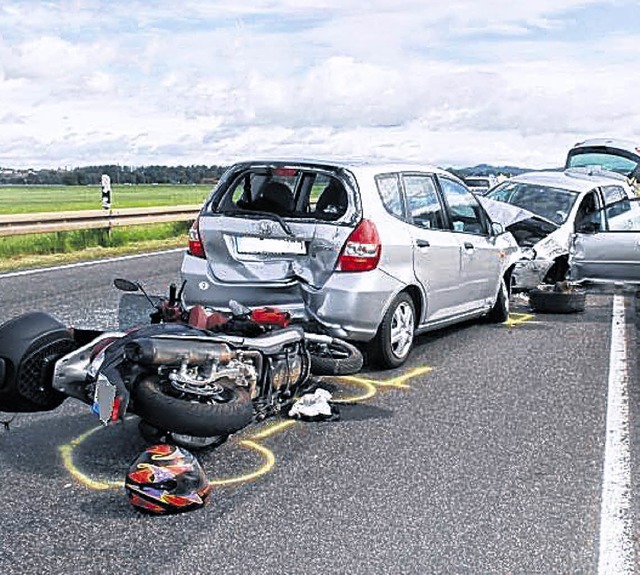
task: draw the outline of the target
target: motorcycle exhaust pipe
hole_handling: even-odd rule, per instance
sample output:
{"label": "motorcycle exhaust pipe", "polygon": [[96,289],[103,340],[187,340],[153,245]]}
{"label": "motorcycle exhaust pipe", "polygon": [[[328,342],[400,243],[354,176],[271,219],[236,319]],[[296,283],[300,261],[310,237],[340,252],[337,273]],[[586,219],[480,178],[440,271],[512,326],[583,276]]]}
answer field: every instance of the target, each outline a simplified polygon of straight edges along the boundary
{"label": "motorcycle exhaust pipe", "polygon": [[134,340],[125,345],[124,354],[128,360],[145,365],[180,364],[185,361],[192,364],[200,364],[214,362],[225,364],[238,355],[225,343],[166,338],[159,339],[150,337]]}

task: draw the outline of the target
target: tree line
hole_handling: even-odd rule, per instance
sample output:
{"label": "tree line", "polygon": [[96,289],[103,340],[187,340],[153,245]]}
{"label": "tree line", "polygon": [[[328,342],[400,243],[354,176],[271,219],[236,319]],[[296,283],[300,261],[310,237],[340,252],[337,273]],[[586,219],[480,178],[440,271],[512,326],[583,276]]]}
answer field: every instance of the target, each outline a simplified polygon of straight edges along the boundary
{"label": "tree line", "polygon": [[34,170],[0,169],[0,185],[100,185],[102,175],[106,174],[110,176],[112,184],[209,184],[218,180],[227,167],[220,166],[207,166],[203,165],[181,166],[150,166],[134,167],[118,165],[102,165],[96,166],[77,167],[72,169],[42,169]]}

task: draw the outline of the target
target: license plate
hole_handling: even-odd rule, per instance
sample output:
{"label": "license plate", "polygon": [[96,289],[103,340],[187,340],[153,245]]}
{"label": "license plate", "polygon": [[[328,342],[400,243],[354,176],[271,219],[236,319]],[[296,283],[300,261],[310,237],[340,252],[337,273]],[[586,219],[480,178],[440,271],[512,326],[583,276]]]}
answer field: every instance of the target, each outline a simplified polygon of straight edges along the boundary
{"label": "license plate", "polygon": [[297,240],[291,240],[271,238],[237,237],[236,242],[237,251],[241,254],[281,254],[302,255],[306,255],[306,246],[305,242]]}

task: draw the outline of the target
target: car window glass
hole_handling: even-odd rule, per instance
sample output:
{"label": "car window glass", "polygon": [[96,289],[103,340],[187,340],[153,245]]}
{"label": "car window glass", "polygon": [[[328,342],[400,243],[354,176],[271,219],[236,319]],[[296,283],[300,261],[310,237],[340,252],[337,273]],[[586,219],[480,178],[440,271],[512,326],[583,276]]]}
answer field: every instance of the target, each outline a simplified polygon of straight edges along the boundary
{"label": "car window glass", "polygon": [[[575,220],[575,225],[576,229],[584,229],[585,224],[591,224],[592,229],[599,229],[602,224],[600,207],[598,199],[595,192],[591,191],[586,194],[581,200],[576,213]],[[598,226],[595,228],[592,226]]]}
{"label": "car window glass", "polygon": [[339,179],[326,173],[287,167],[276,167],[269,169],[262,168],[258,171],[248,171],[238,176],[220,196],[217,209],[226,212],[240,211],[244,213],[249,211],[266,212],[285,217],[304,218],[312,217],[332,221],[339,219],[347,212],[349,205],[348,193]]}
{"label": "car window glass", "polygon": [[485,218],[483,216],[482,209],[477,199],[462,185],[454,181],[447,178],[439,178],[444,197],[448,206],[448,210],[453,229],[455,231],[476,234],[487,234],[488,232]]}
{"label": "car window glass", "polygon": [[403,180],[409,212],[414,224],[423,228],[440,230],[445,229],[445,221],[442,207],[438,195],[433,177],[425,175],[404,175]]}
{"label": "car window glass", "polygon": [[587,151],[583,152],[578,149],[570,152],[567,167],[590,167],[594,166],[599,167],[625,175],[631,174],[638,165],[637,161],[615,153],[615,151],[607,152],[591,152]]}
{"label": "car window glass", "polygon": [[396,174],[386,174],[384,175],[378,175],[375,179],[380,197],[384,206],[389,213],[399,218],[403,218],[402,200],[398,178]]}
{"label": "car window glass", "polygon": [[631,205],[628,197],[623,188],[619,186],[606,186],[602,188],[605,205],[605,212],[610,230],[628,229],[630,224],[629,213],[631,210]]}
{"label": "car window glass", "polygon": [[614,203],[621,201],[627,197],[625,193],[623,188],[619,186],[604,186],[602,189],[605,205],[608,206]]}

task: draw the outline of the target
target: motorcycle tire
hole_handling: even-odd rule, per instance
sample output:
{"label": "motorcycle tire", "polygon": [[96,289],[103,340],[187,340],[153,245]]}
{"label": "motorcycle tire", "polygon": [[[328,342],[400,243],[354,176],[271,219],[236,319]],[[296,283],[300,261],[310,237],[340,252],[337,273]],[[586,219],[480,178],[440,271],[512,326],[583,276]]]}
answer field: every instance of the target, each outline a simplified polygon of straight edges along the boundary
{"label": "motorcycle tire", "polygon": [[180,446],[192,451],[209,450],[221,445],[227,440],[228,436],[198,437],[186,435],[176,434],[163,430],[157,428],[144,420],[140,420],[138,426],[139,431],[144,440],[151,445],[162,443],[168,443]]}
{"label": "motorcycle tire", "polygon": [[32,412],[52,410],[59,406],[67,396],[52,388],[54,364],[58,359],[77,348],[77,345],[66,327],[54,317],[42,312],[32,312],[13,319],[0,326],[0,411],[15,412]]}
{"label": "motorcycle tire", "polygon": [[310,365],[311,373],[315,375],[349,375],[357,373],[362,369],[364,360],[361,352],[356,346],[341,339],[333,338],[330,344],[319,343],[311,341],[306,342],[310,357]]}
{"label": "motorcycle tire", "polygon": [[248,392],[230,383],[221,384],[228,399],[227,401],[206,403],[187,398],[174,397],[165,391],[165,386],[157,376],[146,376],[141,379],[132,391],[134,402],[133,411],[149,424],[157,428],[178,434],[190,435],[200,437],[227,436],[245,427],[251,422],[253,415],[253,406]]}

